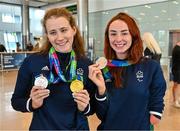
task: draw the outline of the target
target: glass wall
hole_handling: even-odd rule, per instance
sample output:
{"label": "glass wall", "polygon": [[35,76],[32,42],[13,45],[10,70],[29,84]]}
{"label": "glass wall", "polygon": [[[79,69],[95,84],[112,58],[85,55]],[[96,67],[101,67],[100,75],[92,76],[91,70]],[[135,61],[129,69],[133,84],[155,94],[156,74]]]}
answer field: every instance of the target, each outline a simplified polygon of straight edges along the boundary
{"label": "glass wall", "polygon": [[42,34],[43,31],[41,22],[44,15],[45,11],[37,8],[30,8],[29,11],[29,16],[30,32],[30,40],[33,45],[37,44],[36,43],[35,39],[33,38],[39,38],[43,35]]}
{"label": "glass wall", "polygon": [[[23,29],[22,22],[22,8],[21,6],[6,4],[0,4],[1,8],[0,9],[0,43],[4,44],[8,52],[12,52],[16,51],[16,42],[19,42],[21,46],[20,48],[22,48],[22,27]],[[35,43],[34,41],[34,37],[38,37],[42,36],[42,29],[41,20],[44,14],[44,10],[42,10],[38,8],[29,8],[29,19],[30,41],[33,45]]]}
{"label": "glass wall", "polygon": [[19,6],[14,5],[10,5],[0,4],[1,8],[0,9],[0,39],[0,43],[4,44],[8,52],[12,52],[16,50],[16,42],[18,42],[22,43],[22,39],[21,26],[22,22],[21,11],[21,7]]}

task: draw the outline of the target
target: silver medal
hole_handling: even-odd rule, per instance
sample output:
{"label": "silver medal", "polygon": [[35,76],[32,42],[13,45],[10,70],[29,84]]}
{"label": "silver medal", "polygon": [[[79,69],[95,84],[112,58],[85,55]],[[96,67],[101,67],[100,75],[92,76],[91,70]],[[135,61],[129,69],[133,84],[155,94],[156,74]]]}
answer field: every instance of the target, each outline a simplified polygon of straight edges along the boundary
{"label": "silver medal", "polygon": [[48,86],[48,82],[47,78],[42,75],[38,76],[40,77],[35,78],[34,86],[35,85],[36,86],[40,86],[46,88]]}

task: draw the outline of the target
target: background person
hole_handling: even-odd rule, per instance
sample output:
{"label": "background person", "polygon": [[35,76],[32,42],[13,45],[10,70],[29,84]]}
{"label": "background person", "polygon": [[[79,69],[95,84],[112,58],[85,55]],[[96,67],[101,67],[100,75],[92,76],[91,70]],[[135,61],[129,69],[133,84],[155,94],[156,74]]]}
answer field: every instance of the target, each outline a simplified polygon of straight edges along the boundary
{"label": "background person", "polygon": [[19,42],[16,42],[16,52],[19,52],[23,50],[20,48],[21,46]]}
{"label": "background person", "polygon": [[40,38],[36,37],[34,37],[34,41],[35,43],[34,44],[33,51],[39,51],[40,49]]}
{"label": "background person", "polygon": [[[86,116],[93,113],[93,104],[89,103],[91,97],[91,103],[93,100],[95,88],[92,82],[88,78],[88,66],[93,63],[85,57],[84,45],[79,31],[77,27],[74,19],[71,13],[64,8],[55,8],[47,11],[43,19],[43,25],[45,33],[46,41],[40,52],[32,55],[26,58],[23,63],[19,70],[16,85],[14,92],[12,96],[11,103],[14,109],[18,111],[25,112],[33,112],[33,116],[32,121],[30,125],[30,130],[89,130],[88,123]],[[79,80],[84,86],[84,89],[78,92],[71,93],[70,86],[75,80]],[[43,88],[42,86],[38,86],[34,85],[34,81],[41,76],[48,78],[48,88]]]}
{"label": "background person", "polygon": [[153,36],[150,32],[146,32],[144,33],[142,38],[145,46],[144,55],[145,56],[149,58],[153,59],[160,63],[160,61],[162,54],[161,50],[158,43],[157,42]]}
{"label": "background person", "polygon": [[29,42],[26,46],[26,50],[28,51],[32,51],[33,50],[33,46],[31,42]]}
{"label": "background person", "polygon": [[156,125],[160,121],[164,107],[163,98],[165,94],[166,88],[166,84],[160,64],[150,59],[143,58],[143,42],[142,42],[139,29],[135,21],[132,17],[125,13],[119,13],[111,19],[108,23],[105,32],[104,52],[107,60],[108,58],[108,63],[107,67],[103,69],[103,74],[105,78],[106,84],[97,63],[89,66],[89,78],[97,85],[98,89],[96,96],[97,108],[96,112],[98,117],[101,121],[101,123],[98,127],[99,130],[150,130],[150,124]]}
{"label": "background person", "polygon": [[172,66],[173,82],[174,82],[172,90],[173,97],[173,101],[174,105],[175,106],[180,108],[180,42],[177,42],[173,49],[172,54]]}
{"label": "background person", "polygon": [[0,52],[7,52],[7,51],[4,45],[2,44],[0,44]]}

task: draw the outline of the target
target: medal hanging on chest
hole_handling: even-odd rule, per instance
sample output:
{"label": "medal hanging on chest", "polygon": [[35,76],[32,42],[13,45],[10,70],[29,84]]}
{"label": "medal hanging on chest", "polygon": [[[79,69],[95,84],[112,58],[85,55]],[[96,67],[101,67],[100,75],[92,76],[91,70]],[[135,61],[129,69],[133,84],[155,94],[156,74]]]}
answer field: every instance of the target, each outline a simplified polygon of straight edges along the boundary
{"label": "medal hanging on chest", "polygon": [[[53,84],[60,82],[60,81],[67,82],[71,82],[70,87],[70,88],[72,92],[76,92],[82,90],[84,86],[83,83],[83,78],[82,74],[81,74],[77,72],[77,73],[76,75],[77,61],[75,59],[75,54],[74,50],[71,51],[70,60],[68,66],[67,65],[66,70],[68,69],[67,67],[70,66],[70,75],[69,73],[70,78],[67,80],[63,74],[63,73],[60,66],[61,63],[60,62],[58,59],[57,55],[54,48],[52,47],[51,46],[49,53],[50,70],[50,74],[49,79],[50,83],[55,83]],[[57,75],[57,77],[55,77],[52,71],[52,70],[54,66],[55,72]]]}
{"label": "medal hanging on chest", "polygon": [[71,91],[74,92],[78,92],[82,90],[83,90],[84,87],[83,82],[83,77],[79,75],[77,75],[77,79],[71,82],[70,87]]}
{"label": "medal hanging on chest", "polygon": [[70,88],[72,92],[78,92],[82,90],[83,90],[84,87],[83,82],[83,72],[82,68],[78,68],[80,69],[77,69],[77,76],[76,80],[72,81],[70,85]]}

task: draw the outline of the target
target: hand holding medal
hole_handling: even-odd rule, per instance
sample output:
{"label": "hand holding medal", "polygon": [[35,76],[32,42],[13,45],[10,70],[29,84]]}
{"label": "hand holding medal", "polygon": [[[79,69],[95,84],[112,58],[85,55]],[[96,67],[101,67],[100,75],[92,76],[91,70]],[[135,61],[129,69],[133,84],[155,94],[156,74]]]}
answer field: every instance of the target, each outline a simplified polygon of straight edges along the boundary
{"label": "hand holding medal", "polygon": [[105,90],[105,82],[102,74],[101,69],[104,69],[106,67],[107,63],[107,59],[103,57],[99,57],[96,61],[95,64],[93,64],[88,67],[89,69],[89,76],[88,74],[89,79],[91,79],[96,85],[98,89],[99,94],[104,94]]}
{"label": "hand holding medal", "polygon": [[48,80],[46,79],[47,78],[42,75],[38,76],[40,77],[35,78],[34,86],[35,85],[36,86],[40,86],[46,88],[48,85]]}
{"label": "hand holding medal", "polygon": [[33,109],[36,109],[42,106],[43,104],[43,100],[48,97],[50,93],[49,89],[46,89],[46,88],[48,85],[48,81],[46,77],[45,78],[42,74],[37,77],[35,79],[33,88],[31,90],[30,97],[32,100],[32,105]]}
{"label": "hand holding medal", "polygon": [[107,59],[104,57],[99,57],[96,61],[95,63],[98,64],[98,68],[101,69],[105,68],[107,64]]}

